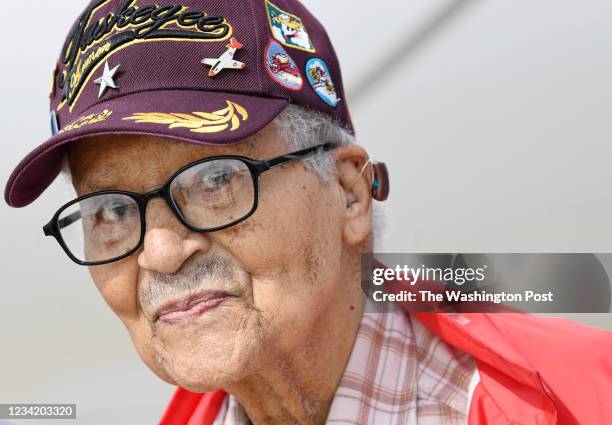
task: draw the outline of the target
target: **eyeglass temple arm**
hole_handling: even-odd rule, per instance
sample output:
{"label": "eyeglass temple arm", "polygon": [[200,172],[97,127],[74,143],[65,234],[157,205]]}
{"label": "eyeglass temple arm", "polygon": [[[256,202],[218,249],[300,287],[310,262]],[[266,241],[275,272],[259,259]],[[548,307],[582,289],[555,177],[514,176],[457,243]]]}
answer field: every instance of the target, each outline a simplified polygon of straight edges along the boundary
{"label": "eyeglass temple arm", "polygon": [[[82,214],[80,210],[73,213],[62,219],[57,222],[58,225],[58,229],[63,229],[74,223],[82,218]],[[51,235],[52,231],[51,223],[43,227],[43,229],[46,236]]]}
{"label": "eyeglass temple arm", "polygon": [[264,162],[271,169],[285,164],[292,161],[300,159],[310,154],[315,153],[320,150],[323,152],[326,152],[340,146],[336,143],[328,142],[323,144],[292,153],[292,154],[280,156]]}
{"label": "eyeglass temple arm", "polygon": [[76,211],[68,216],[60,220],[59,219],[58,226],[61,230],[62,229],[74,223],[82,218],[82,212],[80,211]]}

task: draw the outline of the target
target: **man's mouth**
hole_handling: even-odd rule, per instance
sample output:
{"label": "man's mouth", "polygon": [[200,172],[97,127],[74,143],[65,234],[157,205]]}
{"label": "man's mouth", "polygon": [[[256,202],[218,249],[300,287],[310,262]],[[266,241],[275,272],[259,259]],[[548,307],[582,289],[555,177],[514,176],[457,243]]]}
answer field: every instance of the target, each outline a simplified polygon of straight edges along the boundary
{"label": "man's mouth", "polygon": [[156,311],[154,318],[154,322],[160,321],[169,324],[179,324],[186,323],[215,308],[232,296],[223,292],[208,292],[193,295],[182,300],[168,302]]}

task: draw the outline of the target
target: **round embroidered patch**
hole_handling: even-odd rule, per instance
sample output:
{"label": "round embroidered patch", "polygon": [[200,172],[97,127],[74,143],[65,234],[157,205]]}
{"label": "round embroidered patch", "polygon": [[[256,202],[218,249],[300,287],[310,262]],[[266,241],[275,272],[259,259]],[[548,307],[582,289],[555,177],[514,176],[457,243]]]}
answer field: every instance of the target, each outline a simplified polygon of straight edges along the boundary
{"label": "round embroidered patch", "polygon": [[333,108],[336,108],[341,99],[339,99],[337,94],[336,89],[331,77],[328,66],[324,60],[320,58],[311,58],[306,64],[305,68],[308,81],[313,89],[322,100],[328,105]]}
{"label": "round embroidered patch", "polygon": [[295,62],[284,49],[280,43],[274,40],[270,40],[265,50],[265,60],[266,68],[270,76],[277,82],[284,87],[293,90],[301,90],[303,87],[304,81],[299,69]]}

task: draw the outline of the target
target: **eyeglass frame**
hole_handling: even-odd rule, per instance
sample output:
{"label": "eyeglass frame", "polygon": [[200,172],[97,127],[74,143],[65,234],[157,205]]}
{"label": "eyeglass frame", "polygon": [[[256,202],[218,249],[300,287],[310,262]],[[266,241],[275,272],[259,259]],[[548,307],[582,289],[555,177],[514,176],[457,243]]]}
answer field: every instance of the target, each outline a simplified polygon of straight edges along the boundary
{"label": "eyeglass frame", "polygon": [[[54,237],[64,251],[72,261],[82,266],[95,266],[104,265],[120,261],[132,255],[140,249],[144,243],[146,232],[146,209],[149,202],[154,198],[161,197],[181,223],[190,230],[195,232],[210,233],[220,231],[238,225],[252,216],[256,211],[259,205],[260,178],[263,173],[294,161],[302,159],[311,154],[327,152],[341,146],[330,141],[322,144],[266,160],[256,160],[242,156],[229,155],[209,157],[195,161],[182,167],[177,171],[160,187],[143,194],[120,190],[108,190],[96,192],[79,197],[67,203],[57,210],[53,217],[43,228],[44,235]],[[175,179],[184,172],[193,167],[217,160],[238,160],[246,165],[250,171],[254,190],[254,204],[252,209],[243,217],[228,224],[208,229],[199,228],[191,225],[181,212],[171,194],[171,186]],[[140,239],[134,248],[122,255],[108,260],[92,262],[79,260],[68,247],[62,236],[59,222],[61,214],[70,207],[87,199],[98,196],[111,194],[127,196],[136,202],[139,208],[141,231]]]}

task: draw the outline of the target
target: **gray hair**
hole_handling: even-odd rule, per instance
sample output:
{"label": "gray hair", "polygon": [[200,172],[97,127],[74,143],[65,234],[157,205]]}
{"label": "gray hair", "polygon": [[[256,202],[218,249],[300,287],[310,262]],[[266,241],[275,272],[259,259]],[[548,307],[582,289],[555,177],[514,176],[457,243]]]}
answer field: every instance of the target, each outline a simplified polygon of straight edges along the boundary
{"label": "gray hair", "polygon": [[[325,142],[333,142],[341,145],[350,144],[356,144],[356,138],[331,117],[328,115],[312,109],[290,104],[276,119],[275,123],[279,130],[281,137],[288,143],[290,151],[295,151],[309,148]],[[325,184],[329,184],[336,169],[331,152],[327,152],[312,156],[304,160],[309,167],[317,174]],[[369,237],[369,249],[381,249],[381,237],[384,226],[384,213],[378,204],[373,204],[372,232]]]}
{"label": "gray hair", "polygon": [[[290,104],[277,117],[274,122],[279,130],[280,137],[286,141],[290,150],[295,151],[309,148],[325,142],[331,142],[343,145],[356,143],[356,138],[328,115],[312,109]],[[333,157],[330,152],[310,156],[304,160],[308,167],[320,177],[324,184],[329,184],[334,176],[335,168]],[[373,209],[373,221],[372,226],[373,230],[370,235],[368,244],[371,249],[380,248],[380,239],[384,226],[384,215],[382,209],[374,202]],[[72,185],[72,178],[67,155],[64,155],[62,166],[62,173],[70,185]]]}

